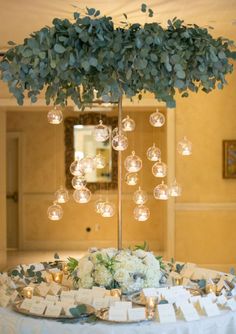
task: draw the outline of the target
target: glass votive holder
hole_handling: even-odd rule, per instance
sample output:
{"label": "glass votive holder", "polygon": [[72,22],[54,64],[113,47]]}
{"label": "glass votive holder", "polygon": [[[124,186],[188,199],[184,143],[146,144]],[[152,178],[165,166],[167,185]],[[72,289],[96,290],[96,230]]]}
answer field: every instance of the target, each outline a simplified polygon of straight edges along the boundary
{"label": "glass votive holder", "polygon": [[61,284],[63,279],[63,272],[59,271],[57,272],[52,272],[53,281],[56,283]]}
{"label": "glass votive holder", "polygon": [[172,280],[172,284],[175,286],[182,285],[183,281],[183,278],[178,278],[174,277]]}
{"label": "glass votive holder", "polygon": [[146,315],[148,320],[153,320],[155,317],[157,304],[158,298],[155,296],[149,296],[151,297],[146,297]]}
{"label": "glass votive holder", "polygon": [[110,294],[112,297],[116,297],[121,298],[121,290],[119,289],[113,289],[110,291]]}
{"label": "glass votive holder", "polygon": [[216,286],[214,283],[208,283],[210,284],[206,284],[205,290],[206,294],[212,293],[216,293],[216,289],[217,291]]}
{"label": "glass votive holder", "polygon": [[26,298],[31,299],[33,295],[33,291],[34,291],[33,287],[26,287],[24,288],[23,289],[23,297]]}

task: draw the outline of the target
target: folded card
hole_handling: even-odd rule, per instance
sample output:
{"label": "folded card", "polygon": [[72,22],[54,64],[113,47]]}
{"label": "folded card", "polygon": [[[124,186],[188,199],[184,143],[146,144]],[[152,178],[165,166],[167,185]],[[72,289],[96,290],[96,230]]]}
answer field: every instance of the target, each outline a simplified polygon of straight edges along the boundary
{"label": "folded card", "polygon": [[230,308],[232,311],[236,311],[236,301],[234,299],[230,299],[226,302],[226,306]]}
{"label": "folded card", "polygon": [[209,300],[209,302],[206,302],[204,306],[204,310],[207,316],[215,316],[220,314],[220,311],[217,305],[213,303]]}
{"label": "folded card", "polygon": [[132,308],[132,302],[122,301],[116,301],[115,303],[115,307],[118,308],[126,309],[126,310],[130,308]]}
{"label": "folded card", "polygon": [[145,297],[150,297],[157,296],[158,294],[158,290],[154,288],[144,288],[142,291]]}
{"label": "folded card", "polygon": [[92,305],[93,301],[93,299],[91,295],[85,296],[87,295],[82,295],[80,296],[76,296],[75,299],[76,302],[84,304]]}
{"label": "folded card", "polygon": [[47,305],[47,307],[45,313],[46,316],[59,317],[62,311],[62,306],[60,305]]}
{"label": "folded card", "polygon": [[109,306],[109,300],[106,299],[108,298],[100,297],[96,297],[94,298],[93,299],[93,306],[95,309],[99,309],[106,308]]}
{"label": "folded card", "polygon": [[61,290],[61,286],[58,284],[54,282],[51,282],[50,285],[49,293],[54,294],[52,295],[57,295],[60,291]]}
{"label": "folded card", "polygon": [[93,297],[104,297],[106,293],[106,289],[101,287],[93,287],[92,289],[92,293]]}
{"label": "folded card", "polygon": [[5,307],[7,307],[10,301],[11,298],[12,297],[6,294],[1,294],[0,297],[0,306]]}
{"label": "folded card", "polygon": [[222,306],[227,302],[227,298],[223,295],[221,295],[217,297],[216,303]]}
{"label": "folded card", "polygon": [[185,303],[180,305],[180,309],[186,321],[192,321],[199,320],[199,316],[196,309],[195,309],[193,305],[189,303]]}
{"label": "folded card", "polygon": [[122,308],[113,306],[109,308],[109,310],[108,314],[109,320],[114,321],[127,321],[127,308]]}
{"label": "folded card", "polygon": [[29,310],[30,313],[39,315],[43,315],[47,305],[46,306],[45,302],[42,302],[38,303],[32,303],[32,304]]}
{"label": "folded card", "polygon": [[46,283],[42,283],[38,286],[37,286],[36,290],[40,296],[41,296],[45,297],[48,293],[50,289],[50,285],[49,287]]}
{"label": "folded card", "polygon": [[25,298],[27,299],[24,299],[20,306],[20,310],[21,309],[29,311],[33,303],[32,299]]}
{"label": "folded card", "polygon": [[175,312],[173,306],[174,305],[168,304],[158,304],[157,307],[159,319],[161,323],[169,323],[176,322],[176,317]]}
{"label": "folded card", "polygon": [[128,320],[133,321],[146,320],[146,311],[144,307],[141,307],[137,308],[129,308],[128,311]]}

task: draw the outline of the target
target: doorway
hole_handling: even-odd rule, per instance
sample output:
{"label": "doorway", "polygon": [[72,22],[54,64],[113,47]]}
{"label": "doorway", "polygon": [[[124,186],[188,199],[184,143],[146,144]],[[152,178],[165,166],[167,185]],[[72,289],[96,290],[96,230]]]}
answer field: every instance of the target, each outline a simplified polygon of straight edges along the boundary
{"label": "doorway", "polygon": [[20,233],[20,214],[20,195],[20,163],[21,133],[9,132],[7,135],[6,165],[7,177],[6,181],[7,215],[7,250],[18,250],[20,247],[19,237]]}

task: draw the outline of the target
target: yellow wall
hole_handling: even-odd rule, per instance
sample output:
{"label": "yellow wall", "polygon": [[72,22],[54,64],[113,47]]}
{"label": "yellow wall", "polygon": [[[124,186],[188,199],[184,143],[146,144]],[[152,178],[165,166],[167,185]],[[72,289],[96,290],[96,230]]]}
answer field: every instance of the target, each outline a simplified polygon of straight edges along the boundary
{"label": "yellow wall", "polygon": [[[85,205],[77,204],[72,199],[64,205],[64,218],[58,222],[49,221],[46,214],[47,209],[53,199],[53,194],[64,181],[64,132],[63,125],[55,126],[48,124],[45,112],[34,111],[18,112],[10,111],[7,116],[7,125],[8,131],[18,131],[24,133],[23,168],[22,182],[23,188],[23,203],[22,238],[21,243],[24,249],[86,249],[93,246],[116,246],[117,224],[117,216],[107,219],[100,217],[94,210],[95,201],[99,198],[98,194],[93,195],[91,202]],[[166,203],[161,203],[154,199],[152,193],[154,187],[160,180],[153,178],[151,171],[152,163],[146,159],[146,150],[155,141],[163,150],[163,160],[166,161],[166,127],[159,129],[152,128],[148,120],[151,111],[156,109],[135,110],[128,108],[129,114],[136,122],[136,128],[135,133],[129,133],[129,147],[123,155],[124,159],[134,148],[137,154],[143,158],[143,169],[140,173],[140,184],[149,194],[148,206],[151,212],[150,220],[145,223],[135,221],[133,217],[133,210],[135,206],[132,199],[133,192],[138,187],[130,187],[123,183],[123,218],[123,233],[124,247],[147,241],[153,250],[163,251],[165,242],[164,237],[166,225]],[[111,191],[107,194],[109,200],[117,201],[117,191]],[[86,227],[92,227],[91,233],[86,232]],[[64,117],[71,115],[65,112]],[[95,230],[98,223],[99,231]]]}
{"label": "yellow wall", "polygon": [[176,154],[176,176],[183,187],[183,196],[177,201],[176,210],[176,259],[184,261],[191,261],[203,264],[216,264],[225,269],[236,263],[236,179],[222,179],[222,140],[227,139],[236,139],[236,99],[235,95],[236,77],[236,71],[234,74],[228,77],[228,86],[222,91],[215,91],[209,94],[201,93],[192,95],[187,99],[177,97],[176,124],[176,140],[181,139],[185,134],[193,142],[193,156],[184,158]]}

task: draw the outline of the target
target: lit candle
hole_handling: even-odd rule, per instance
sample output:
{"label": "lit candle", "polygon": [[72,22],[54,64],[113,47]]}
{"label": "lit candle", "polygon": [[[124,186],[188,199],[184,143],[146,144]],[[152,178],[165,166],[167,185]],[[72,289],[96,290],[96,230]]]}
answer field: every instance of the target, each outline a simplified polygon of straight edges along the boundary
{"label": "lit candle", "polygon": [[121,295],[121,290],[117,289],[113,289],[110,291],[110,295],[113,297],[119,297],[120,299]]}
{"label": "lit candle", "polygon": [[207,284],[205,288],[205,290],[207,294],[210,293],[216,293],[216,286],[213,282],[212,284]]}
{"label": "lit candle", "polygon": [[59,272],[61,271],[57,272],[52,272],[53,280],[55,282],[59,284],[63,283],[62,282],[63,276],[63,272]]}
{"label": "lit candle", "polygon": [[174,281],[174,285],[181,285],[183,280],[182,278],[175,278]]}
{"label": "lit candle", "polygon": [[27,287],[23,288],[23,295],[26,299],[27,298],[31,299],[33,295],[33,289],[34,291],[33,287]]}
{"label": "lit candle", "polygon": [[157,297],[146,297],[146,308],[147,318],[149,319],[153,319],[155,316],[156,307],[157,303]]}

